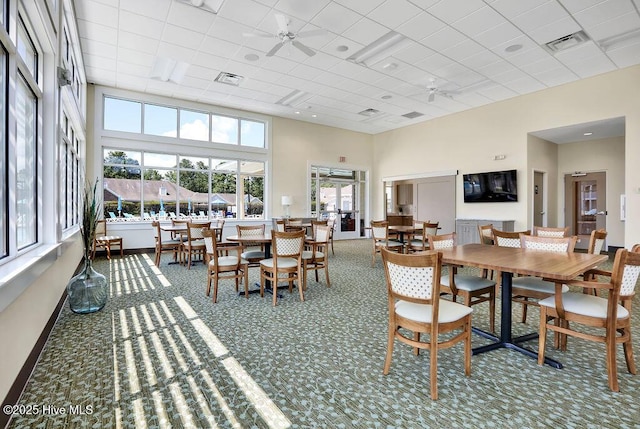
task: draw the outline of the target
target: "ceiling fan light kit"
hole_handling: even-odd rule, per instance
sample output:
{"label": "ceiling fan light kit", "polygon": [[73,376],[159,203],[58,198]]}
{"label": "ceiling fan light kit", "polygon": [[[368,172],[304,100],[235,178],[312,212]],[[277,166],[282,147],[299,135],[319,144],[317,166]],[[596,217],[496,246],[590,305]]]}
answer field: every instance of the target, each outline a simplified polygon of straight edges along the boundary
{"label": "ceiling fan light kit", "polygon": [[[273,56],[284,46],[288,44],[296,48],[308,56],[313,56],[317,53],[312,49],[298,40],[296,39],[324,35],[328,32],[323,29],[319,29],[295,33],[289,30],[289,19],[283,15],[276,13],[275,18],[278,25],[278,30],[275,36],[279,41],[266,54],[267,58]],[[244,37],[274,37],[274,35],[266,33],[244,33]]]}

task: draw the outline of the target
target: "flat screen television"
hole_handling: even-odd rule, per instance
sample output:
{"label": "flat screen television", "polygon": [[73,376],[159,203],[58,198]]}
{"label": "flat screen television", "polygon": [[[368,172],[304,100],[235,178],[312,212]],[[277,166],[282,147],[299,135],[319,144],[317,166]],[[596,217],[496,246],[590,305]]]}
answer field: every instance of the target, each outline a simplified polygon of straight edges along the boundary
{"label": "flat screen television", "polygon": [[472,203],[473,202],[517,202],[517,170],[508,170],[506,171],[499,171],[469,174],[463,174],[464,192],[464,202]]}

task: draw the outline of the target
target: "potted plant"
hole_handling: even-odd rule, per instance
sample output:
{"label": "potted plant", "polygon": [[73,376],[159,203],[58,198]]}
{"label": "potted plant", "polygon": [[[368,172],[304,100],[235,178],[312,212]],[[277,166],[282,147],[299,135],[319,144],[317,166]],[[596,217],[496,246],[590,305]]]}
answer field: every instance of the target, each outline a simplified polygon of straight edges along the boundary
{"label": "potted plant", "polygon": [[88,183],[83,192],[82,207],[82,218],[80,228],[84,253],[83,260],[84,264],[82,270],[70,280],[67,286],[67,291],[70,307],[73,312],[81,314],[91,313],[102,309],[106,303],[108,296],[108,287],[106,277],[93,269],[91,255],[97,228],[100,204],[97,200],[97,189],[98,179],[93,184]]}

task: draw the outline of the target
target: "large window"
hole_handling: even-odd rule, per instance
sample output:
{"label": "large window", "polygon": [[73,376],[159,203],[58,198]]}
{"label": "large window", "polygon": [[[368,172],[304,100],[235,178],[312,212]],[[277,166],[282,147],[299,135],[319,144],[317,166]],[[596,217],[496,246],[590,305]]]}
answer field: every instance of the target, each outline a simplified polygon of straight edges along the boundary
{"label": "large window", "polygon": [[265,169],[264,162],[238,159],[226,159],[186,155],[178,155],[139,151],[125,151],[107,148],[103,150],[103,166],[104,188],[103,199],[105,218],[115,220],[142,220],[170,218],[184,216],[216,218],[264,218],[264,179]]}
{"label": "large window", "polygon": [[7,163],[8,156],[7,149],[6,116],[6,110],[7,102],[6,98],[7,78],[7,56],[3,47],[0,51],[0,182],[4,184],[0,189],[0,258],[5,257],[8,253],[8,234],[7,189],[8,180]]}
{"label": "large window", "polygon": [[37,211],[38,213],[36,180],[37,174],[37,139],[36,135],[37,117],[37,99],[21,75],[17,82],[16,93],[16,204],[17,246],[19,250],[36,242],[37,238]]}
{"label": "large window", "polygon": [[264,122],[243,118],[196,111],[193,110],[117,98],[106,96],[104,100],[104,130],[118,131],[176,138],[242,146],[252,148],[266,148],[266,128]]}

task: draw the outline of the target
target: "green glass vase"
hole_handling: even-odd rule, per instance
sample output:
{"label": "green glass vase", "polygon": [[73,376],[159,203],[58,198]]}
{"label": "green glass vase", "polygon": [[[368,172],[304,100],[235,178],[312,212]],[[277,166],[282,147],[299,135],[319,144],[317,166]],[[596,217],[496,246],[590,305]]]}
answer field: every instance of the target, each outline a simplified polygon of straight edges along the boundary
{"label": "green glass vase", "polygon": [[74,312],[80,314],[86,314],[95,312],[100,310],[105,306],[108,296],[108,284],[105,276],[97,272],[93,269],[91,259],[85,258],[84,266],[80,273],[73,277],[69,282],[67,286],[67,291],[70,308]]}

